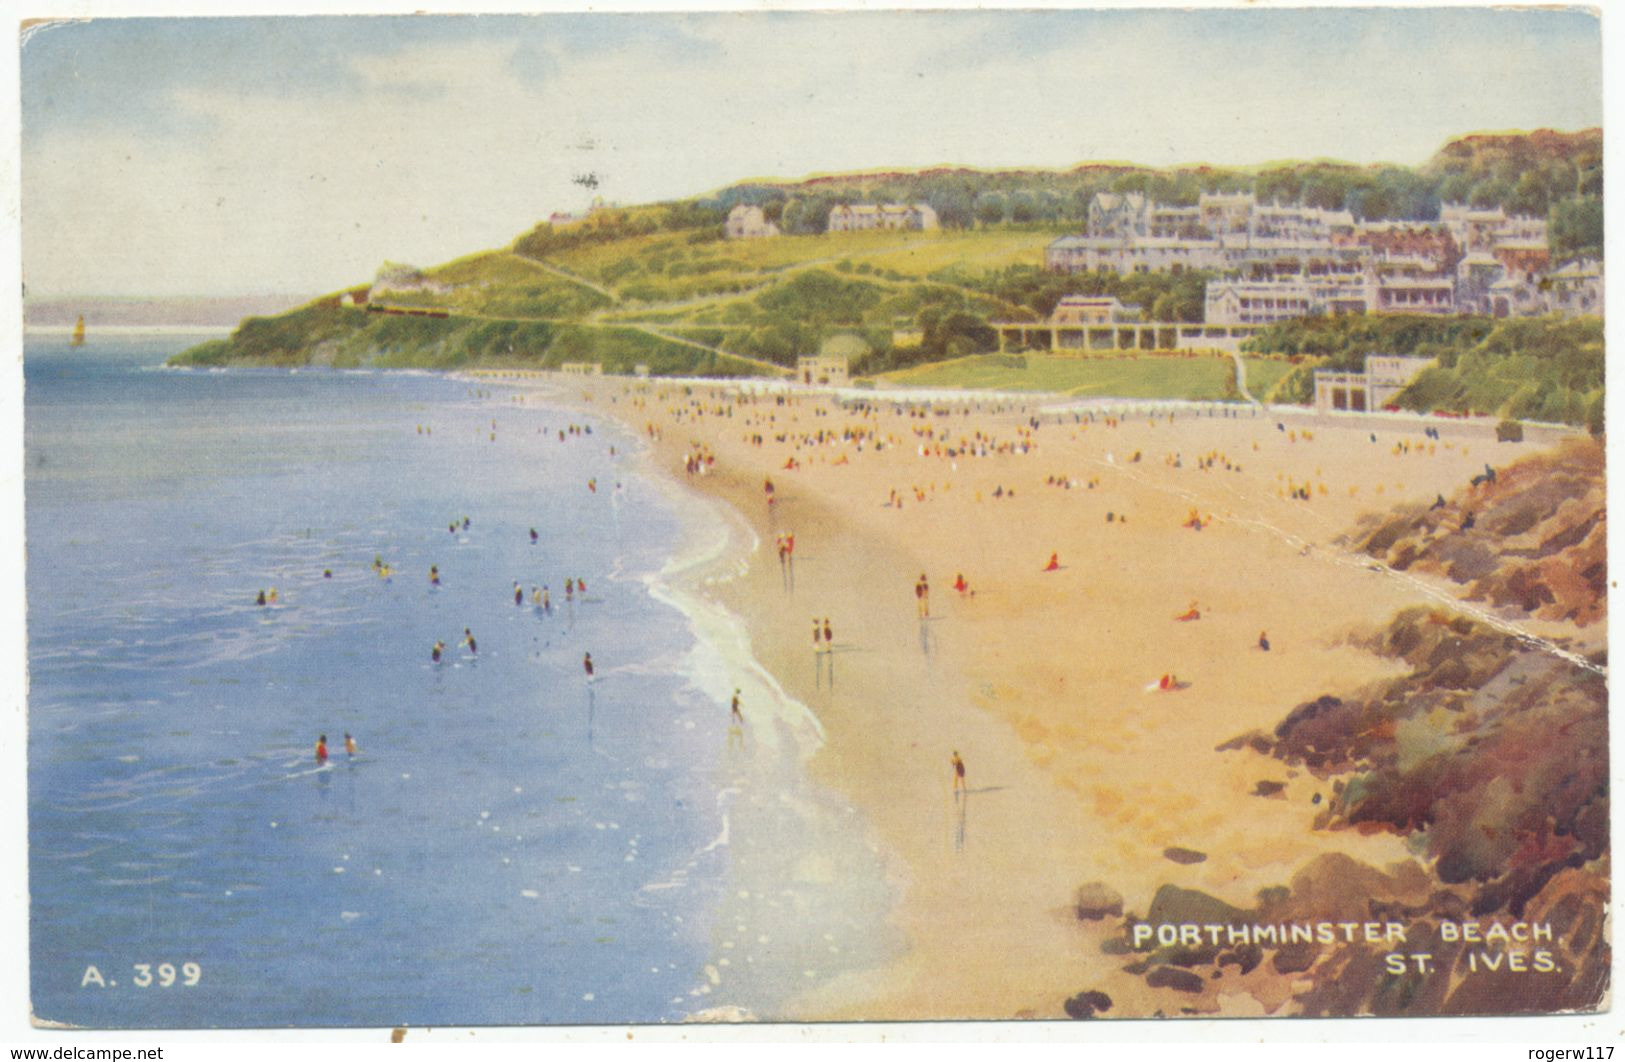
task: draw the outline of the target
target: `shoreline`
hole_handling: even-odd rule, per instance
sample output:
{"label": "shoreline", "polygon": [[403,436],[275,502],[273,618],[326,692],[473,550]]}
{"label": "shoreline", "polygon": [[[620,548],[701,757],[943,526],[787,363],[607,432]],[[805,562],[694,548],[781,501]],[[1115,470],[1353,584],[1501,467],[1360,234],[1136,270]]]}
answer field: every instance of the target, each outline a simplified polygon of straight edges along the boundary
{"label": "shoreline", "polygon": [[[643,578],[650,597],[683,615],[696,641],[688,657],[689,685],[725,712],[733,689],[739,689],[748,721],[736,752],[732,744],[718,767],[716,786],[724,829],[709,847],[725,849],[730,862],[715,917],[709,959],[698,972],[688,1020],[696,1022],[781,1020],[786,1006],[806,985],[876,965],[899,947],[884,925],[894,887],[871,829],[856,809],[807,769],[827,738],[818,714],[760,662],[744,620],[720,601],[721,590],[746,574],[760,550],[760,536],[744,516],[704,491],[696,491],[659,469],[659,451],[644,439],[630,456],[637,474],[668,500],[684,529],[684,540],[662,569]],[[549,397],[562,404],[582,407],[557,392]]]}
{"label": "shoreline", "polygon": [[[1415,862],[1400,836],[1312,829],[1323,782],[1247,750],[1218,753],[1217,746],[1251,729],[1272,727],[1297,704],[1394,675],[1393,667],[1349,643],[1421,596],[1417,587],[1339,559],[1330,543],[1360,516],[1451,490],[1485,462],[1541,451],[1546,443],[1500,444],[1465,427],[1423,462],[1389,455],[1398,431],[1420,439],[1418,424],[1297,417],[1290,443],[1274,416],[1136,420],[1107,430],[1047,414],[1032,452],[956,460],[920,455],[898,431],[922,423],[882,412],[869,421],[816,392],[747,399],[742,388],[608,378],[581,383],[580,399],[648,440],[656,474],[675,479],[692,444],[716,452],[716,469],[686,485],[730,507],[763,543],[794,530],[797,586],[788,594],[765,549],[735,559],[745,572],[700,589],[744,622],[756,660],[820,719],[828,737],[810,762],[812,777],[864,812],[881,842],[898,897],[887,917],[904,946],[892,960],[809,987],[776,1020],[1063,1017],[1061,1004],[1077,991],[1104,990],[1117,1003],[1112,1015],[1290,1013],[1287,994],[1255,979],[1222,985],[1201,1003],[1121,971],[1111,922],[1081,922],[1070,908],[1078,886],[1100,881],[1137,912],[1166,884],[1205,890],[1241,907],[1321,854],[1342,853],[1379,868]],[[1344,480],[1342,499],[1322,485],[1309,506],[1270,495],[1268,476],[1175,471],[1150,444],[1177,440],[1189,461],[1211,437],[1277,474],[1311,456],[1301,476]],[[779,413],[786,436],[879,422],[902,443],[862,454],[846,443],[743,442]],[[839,683],[833,693],[815,679],[805,630],[809,615],[834,617]],[[969,405],[941,424],[1019,433],[1028,412],[982,413]],[[962,836],[946,761],[960,749],[970,766]],[[1196,687],[1172,699],[1143,691],[1171,661]],[[1041,477],[1052,470],[1100,479],[1100,489],[1048,495]],[[931,622],[913,622],[909,585],[923,567],[933,586]],[[1177,528],[1188,506],[1214,507],[1217,523],[1200,537]],[[1297,615],[1292,603],[1325,595],[1349,606],[1335,617]],[[1204,599],[1203,624],[1169,622],[1190,596]],[[890,483],[919,490],[900,513],[883,504]],[[1095,523],[1108,493],[1132,529]],[[1248,651],[1260,626],[1281,632],[1270,656]],[[1260,775],[1284,775],[1280,800],[1252,794]],[[1069,564],[1051,577],[1039,569],[1051,543]],[[979,594],[955,595],[948,586],[961,567]],[[1199,849],[1200,863],[1184,867],[1163,852]],[[1081,525],[1061,511],[1082,503],[1095,515]],[[763,503],[763,478],[778,485],[774,506]],[[1366,451],[1366,429],[1384,434],[1382,447]],[[1016,496],[992,502],[995,484],[1009,485]],[[1042,618],[1075,617],[1064,633]],[[1595,644],[1603,623],[1579,634]],[[1177,572],[1144,568],[1155,557]]]}

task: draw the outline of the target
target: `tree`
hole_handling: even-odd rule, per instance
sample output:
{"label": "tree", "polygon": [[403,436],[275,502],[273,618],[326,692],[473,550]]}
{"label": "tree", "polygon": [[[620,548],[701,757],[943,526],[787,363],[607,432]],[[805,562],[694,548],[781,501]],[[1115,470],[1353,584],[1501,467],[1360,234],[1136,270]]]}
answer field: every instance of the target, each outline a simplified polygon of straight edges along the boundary
{"label": "tree", "polygon": [[1604,226],[1604,204],[1600,198],[1587,197],[1562,200],[1552,204],[1549,215],[1549,239],[1554,256],[1560,260],[1580,256],[1600,257],[1602,253]]}
{"label": "tree", "polygon": [[1505,205],[1508,212],[1519,215],[1546,216],[1549,209],[1549,192],[1542,174],[1537,170],[1530,170],[1523,173],[1518,179]]}
{"label": "tree", "polygon": [[975,200],[975,215],[978,221],[985,226],[999,224],[1005,220],[1007,203],[1004,196],[996,192],[984,192]]}

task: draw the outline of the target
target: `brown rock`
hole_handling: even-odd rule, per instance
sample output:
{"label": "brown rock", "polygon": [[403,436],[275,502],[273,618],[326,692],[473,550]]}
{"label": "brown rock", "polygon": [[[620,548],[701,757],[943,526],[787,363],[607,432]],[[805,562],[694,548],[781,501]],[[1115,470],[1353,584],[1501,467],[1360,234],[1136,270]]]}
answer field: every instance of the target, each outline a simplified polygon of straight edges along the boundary
{"label": "brown rock", "polygon": [[1123,912],[1123,896],[1102,882],[1095,881],[1086,884],[1078,888],[1075,901],[1077,917],[1081,920],[1097,921],[1109,916],[1121,916]]}

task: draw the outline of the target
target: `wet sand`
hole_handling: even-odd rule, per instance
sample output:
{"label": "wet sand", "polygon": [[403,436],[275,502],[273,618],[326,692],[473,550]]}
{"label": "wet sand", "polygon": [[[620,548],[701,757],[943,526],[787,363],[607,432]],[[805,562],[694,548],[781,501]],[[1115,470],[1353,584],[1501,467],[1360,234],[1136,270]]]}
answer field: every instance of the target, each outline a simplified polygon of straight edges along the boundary
{"label": "wet sand", "polygon": [[[895,962],[833,978],[797,996],[784,1019],[1062,1018],[1065,998],[1095,988],[1112,996],[1114,1018],[1179,1013],[1189,998],[1121,972],[1123,958],[1100,951],[1121,921],[1079,922],[1071,907],[1078,886],[1099,880],[1122,895],[1126,912],[1142,911],[1165,882],[1205,891],[1244,908],[1318,854],[1337,851],[1379,867],[1410,858],[1396,836],[1312,830],[1320,782],[1250,750],[1218,752],[1216,746],[1253,728],[1272,728],[1297,704],[1393,673],[1389,665],[1348,644],[1348,635],[1384,624],[1400,607],[1454,598],[1454,587],[1377,569],[1333,544],[1363,514],[1453,493],[1490,462],[1500,466],[1550,445],[1556,434],[1496,444],[1491,423],[1441,424],[1442,440],[1424,439],[1421,423],[1244,410],[1238,418],[1145,412],[1078,423],[1027,407],[916,417],[893,411],[883,391],[870,414],[839,408],[827,394],[746,399],[699,387],[608,379],[567,385],[571,396],[653,438],[653,462],[676,479],[739,510],[761,540],[743,575],[705,589],[746,621],[756,659],[816,713],[826,737],[811,766],[816,778],[859,808],[879,841],[899,903],[890,916],[904,943]],[[1218,996],[1226,1014],[1265,1014],[1286,996],[1242,989]],[[815,667],[812,618],[832,621],[834,685]],[[786,532],[795,533],[793,591],[773,545]],[[957,750],[967,765],[968,794],[955,798],[949,756]],[[980,432],[993,443],[987,456],[947,455]],[[1604,633],[1525,623],[1524,628],[1596,642]],[[1176,846],[1205,854],[1204,861],[1180,865],[1163,854]],[[930,619],[920,619],[914,586],[928,576]],[[714,456],[703,475],[684,471],[689,454]],[[1285,783],[1272,799],[1252,795],[1259,780]],[[1176,621],[1194,602],[1201,619]],[[952,589],[961,572],[973,593]],[[1179,688],[1156,688],[1166,673]]]}

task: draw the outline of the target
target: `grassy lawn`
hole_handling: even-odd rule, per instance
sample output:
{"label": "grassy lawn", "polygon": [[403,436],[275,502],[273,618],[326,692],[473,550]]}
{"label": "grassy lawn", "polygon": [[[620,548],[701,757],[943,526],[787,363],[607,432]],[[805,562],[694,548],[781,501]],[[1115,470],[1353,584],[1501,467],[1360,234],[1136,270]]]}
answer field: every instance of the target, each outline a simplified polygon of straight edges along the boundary
{"label": "grassy lawn", "polygon": [[1137,398],[1221,399],[1234,370],[1229,356],[1061,358],[1028,356],[1026,369],[1006,365],[999,355],[983,355],[913,368],[883,375],[883,381],[901,386],[937,388],[965,388],[1063,393],[1068,395]]}

